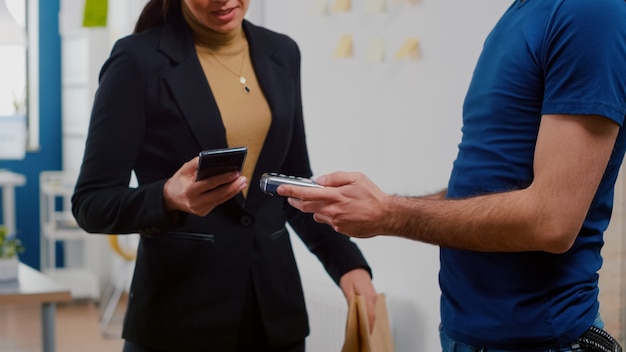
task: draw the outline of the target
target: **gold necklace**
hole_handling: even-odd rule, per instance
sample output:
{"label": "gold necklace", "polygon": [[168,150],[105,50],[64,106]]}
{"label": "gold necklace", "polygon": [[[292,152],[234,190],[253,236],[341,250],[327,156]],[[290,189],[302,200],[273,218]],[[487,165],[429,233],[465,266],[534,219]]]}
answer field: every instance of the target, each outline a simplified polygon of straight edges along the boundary
{"label": "gold necklace", "polygon": [[211,50],[209,50],[209,54],[214,57],[217,62],[230,72],[237,77],[239,82],[243,86],[244,94],[249,94],[251,90],[247,84],[247,80],[243,74],[243,67],[245,62],[245,58],[247,50],[246,51],[247,46],[246,45],[242,51],[242,55],[239,73],[236,72],[219,59],[219,57]]}

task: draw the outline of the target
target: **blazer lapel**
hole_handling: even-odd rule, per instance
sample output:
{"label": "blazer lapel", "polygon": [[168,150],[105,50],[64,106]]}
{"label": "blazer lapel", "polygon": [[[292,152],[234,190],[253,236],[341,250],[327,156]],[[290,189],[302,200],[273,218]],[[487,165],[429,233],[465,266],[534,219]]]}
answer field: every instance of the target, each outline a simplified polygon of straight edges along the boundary
{"label": "blazer lapel", "polygon": [[258,184],[262,173],[279,171],[287,153],[287,142],[291,134],[290,128],[294,124],[289,120],[293,119],[293,111],[286,111],[289,100],[293,93],[289,88],[293,84],[289,79],[289,75],[280,60],[274,56],[276,49],[275,44],[265,39],[256,26],[244,20],[244,30],[248,39],[250,50],[251,59],[258,82],[266,98],[272,114],[272,121],[253,174],[246,202],[246,209],[253,211],[267,196],[260,191]]}
{"label": "blazer lapel", "polygon": [[159,49],[166,55],[170,57],[174,63],[174,68],[163,78],[184,117],[187,121],[194,136],[202,150],[226,147],[227,143],[225,130],[218,107],[197,57],[195,48],[189,28],[184,23],[182,17],[175,19],[163,29],[162,38]]}
{"label": "blazer lapel", "polygon": [[[227,146],[226,133],[217,104],[198,59],[190,31],[181,15],[164,27],[159,50],[172,60],[173,68],[164,78],[166,84],[188,124],[201,149],[213,149]],[[263,172],[278,171],[282,164],[287,153],[287,142],[291,133],[293,111],[286,110],[286,102],[290,101],[294,93],[290,88],[293,84],[281,62],[273,55],[276,49],[272,42],[265,40],[258,28],[247,21],[244,21],[244,30],[249,41],[251,59],[259,84],[268,102],[272,115],[272,122],[252,178],[245,206],[250,210],[257,208],[266,196],[259,190],[258,181]],[[244,200],[240,193],[234,200],[242,207]]]}

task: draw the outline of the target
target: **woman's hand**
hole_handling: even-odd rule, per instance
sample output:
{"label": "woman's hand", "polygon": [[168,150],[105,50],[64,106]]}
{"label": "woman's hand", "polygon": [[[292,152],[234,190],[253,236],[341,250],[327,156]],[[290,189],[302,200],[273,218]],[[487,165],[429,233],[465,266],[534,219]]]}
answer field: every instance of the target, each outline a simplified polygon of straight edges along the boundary
{"label": "woman's hand", "polygon": [[196,181],[196,177],[199,157],[195,157],[181,166],[181,168],[169,179],[165,183],[163,192],[164,202],[164,206],[167,211],[178,210],[200,216],[205,216],[218,206],[242,191],[247,185],[247,179],[238,172],[231,172],[218,175],[198,181]]}
{"label": "woman's hand", "polygon": [[375,321],[375,310],[377,297],[378,295],[372,283],[369,272],[364,269],[359,268],[350,271],[343,275],[340,280],[340,286],[349,304],[354,295],[359,295],[365,297],[365,299],[367,310],[370,333],[371,334],[373,330]]}

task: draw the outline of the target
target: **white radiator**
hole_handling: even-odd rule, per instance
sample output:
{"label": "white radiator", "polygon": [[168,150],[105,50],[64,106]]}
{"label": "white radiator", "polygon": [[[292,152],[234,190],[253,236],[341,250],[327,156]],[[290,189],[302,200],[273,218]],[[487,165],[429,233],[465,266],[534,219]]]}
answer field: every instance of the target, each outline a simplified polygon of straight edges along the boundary
{"label": "white radiator", "polygon": [[346,320],[348,307],[346,301],[340,288],[331,282],[324,283],[308,279],[303,276],[305,297],[311,330],[310,336],[306,339],[306,352],[340,352],[343,345],[344,340]]}

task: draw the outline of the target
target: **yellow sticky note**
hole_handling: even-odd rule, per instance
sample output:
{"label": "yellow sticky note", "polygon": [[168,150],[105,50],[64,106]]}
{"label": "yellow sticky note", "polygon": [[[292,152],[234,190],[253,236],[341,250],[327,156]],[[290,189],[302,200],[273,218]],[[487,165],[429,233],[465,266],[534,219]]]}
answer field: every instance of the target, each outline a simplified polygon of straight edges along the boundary
{"label": "yellow sticky note", "polygon": [[340,40],[335,52],[335,56],[338,57],[342,57],[344,58],[353,56],[353,40],[351,35],[343,35]]}
{"label": "yellow sticky note", "polygon": [[85,5],[83,21],[83,27],[103,27],[107,25],[108,4],[108,0],[85,0]]}
{"label": "yellow sticky note", "polygon": [[375,38],[370,41],[368,49],[367,60],[372,63],[383,63],[385,60],[385,44],[383,38]]}
{"label": "yellow sticky note", "polygon": [[328,0],[316,0],[315,4],[314,5],[314,11],[316,14],[324,16],[329,14],[329,5],[327,1]]}
{"label": "yellow sticky note", "polygon": [[416,38],[409,38],[405,40],[402,46],[398,51],[395,56],[398,59],[402,59],[408,57],[411,59],[416,60],[420,55],[419,40]]}
{"label": "yellow sticky note", "polygon": [[351,10],[351,0],[335,0],[335,2],[333,6],[333,11],[338,12],[347,12]]}
{"label": "yellow sticky note", "polygon": [[387,6],[386,0],[369,0],[367,6],[368,12],[373,13],[382,13],[386,12],[386,4]]}

